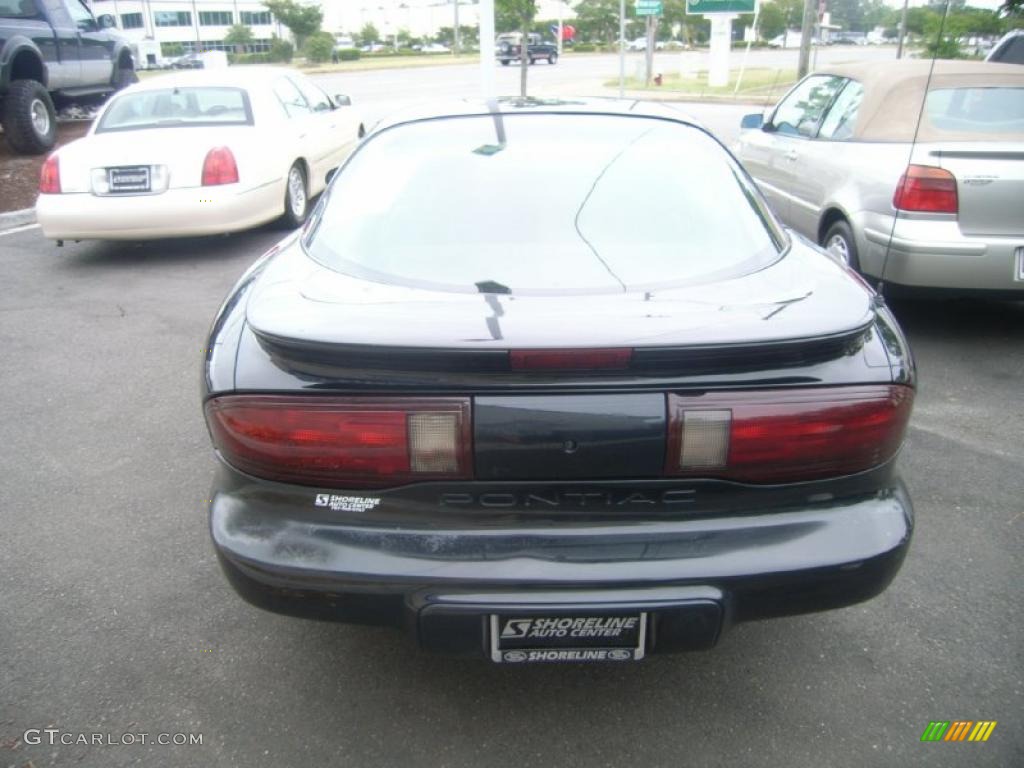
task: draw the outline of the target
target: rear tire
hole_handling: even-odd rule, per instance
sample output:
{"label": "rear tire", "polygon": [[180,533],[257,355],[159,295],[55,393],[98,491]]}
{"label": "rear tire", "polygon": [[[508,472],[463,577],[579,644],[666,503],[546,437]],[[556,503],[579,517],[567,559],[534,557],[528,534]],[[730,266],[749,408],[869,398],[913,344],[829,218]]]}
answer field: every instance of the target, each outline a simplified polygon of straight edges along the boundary
{"label": "rear tire", "polygon": [[502,66],[509,66],[510,60],[508,59],[500,59]]}
{"label": "rear tire", "polygon": [[309,209],[308,192],[308,186],[305,172],[301,163],[296,161],[289,170],[286,180],[286,185],[284,206],[286,211],[278,221],[280,227],[286,229],[294,229],[302,226],[307,218]]}
{"label": "rear tire", "polygon": [[530,56],[529,59],[528,63],[532,66],[533,65],[536,63],[536,59],[532,56]]}
{"label": "rear tire", "polygon": [[35,155],[42,154],[53,148],[56,140],[56,114],[50,95],[42,84],[33,80],[15,80],[9,84],[3,105],[2,123],[7,142],[14,151],[20,154]]}
{"label": "rear tire", "polygon": [[548,61],[549,65],[553,65],[557,63],[558,57],[557,53],[553,53],[548,57]]}
{"label": "rear tire", "polygon": [[135,70],[130,67],[119,67],[115,73],[113,84],[115,91],[120,91],[140,81]]}
{"label": "rear tire", "polygon": [[845,219],[840,219],[832,224],[826,232],[822,242],[822,246],[837,257],[855,271],[860,272],[859,257],[857,251],[856,242],[851,227]]}

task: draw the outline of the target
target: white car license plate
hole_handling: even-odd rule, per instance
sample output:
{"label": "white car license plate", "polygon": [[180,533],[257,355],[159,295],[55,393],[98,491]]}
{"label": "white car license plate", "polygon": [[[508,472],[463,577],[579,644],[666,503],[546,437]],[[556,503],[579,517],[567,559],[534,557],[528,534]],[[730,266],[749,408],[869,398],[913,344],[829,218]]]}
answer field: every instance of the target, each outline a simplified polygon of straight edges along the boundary
{"label": "white car license plate", "polygon": [[108,175],[110,193],[151,192],[151,169],[147,166],[130,167],[108,168]]}
{"label": "white car license plate", "polygon": [[492,661],[501,663],[624,661],[641,660],[644,656],[648,614],[643,612],[605,613],[588,614],[574,613],[570,615],[554,613],[536,614],[494,614],[490,616],[490,640]]}

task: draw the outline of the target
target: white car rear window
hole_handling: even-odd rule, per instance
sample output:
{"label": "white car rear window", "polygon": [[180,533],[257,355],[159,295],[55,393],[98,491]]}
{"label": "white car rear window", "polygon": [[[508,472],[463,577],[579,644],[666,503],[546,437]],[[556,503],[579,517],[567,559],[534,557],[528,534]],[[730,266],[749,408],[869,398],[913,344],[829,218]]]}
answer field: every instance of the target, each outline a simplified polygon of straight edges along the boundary
{"label": "white car rear window", "polygon": [[115,131],[136,130],[160,127],[240,125],[253,124],[252,113],[247,93],[242,89],[226,87],[181,87],[155,90],[147,90],[124,94],[116,98],[104,113],[96,129],[96,133]]}

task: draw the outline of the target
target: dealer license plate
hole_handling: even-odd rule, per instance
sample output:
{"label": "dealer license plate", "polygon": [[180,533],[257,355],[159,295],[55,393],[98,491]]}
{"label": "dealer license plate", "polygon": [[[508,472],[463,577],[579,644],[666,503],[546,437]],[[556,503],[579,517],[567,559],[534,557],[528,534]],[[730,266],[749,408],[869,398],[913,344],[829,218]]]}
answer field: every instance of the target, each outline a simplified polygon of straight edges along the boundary
{"label": "dealer license plate", "polygon": [[149,166],[140,166],[136,167],[130,167],[108,168],[108,175],[110,193],[135,193],[151,191],[151,170]]}
{"label": "dealer license plate", "polygon": [[495,614],[490,616],[491,660],[501,663],[619,661],[629,661],[643,659],[647,627],[647,612],[614,614]]}

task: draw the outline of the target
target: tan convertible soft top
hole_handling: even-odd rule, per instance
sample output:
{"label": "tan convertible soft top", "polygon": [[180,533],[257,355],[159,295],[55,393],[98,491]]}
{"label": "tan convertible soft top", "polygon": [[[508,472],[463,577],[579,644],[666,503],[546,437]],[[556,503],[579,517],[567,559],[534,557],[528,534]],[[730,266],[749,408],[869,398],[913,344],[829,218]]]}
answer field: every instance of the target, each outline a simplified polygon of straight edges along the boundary
{"label": "tan convertible soft top", "polygon": [[[840,76],[858,81],[864,85],[864,94],[851,139],[855,140],[909,142],[913,137],[931,64],[931,60],[898,60],[894,61],[828,66],[813,73]],[[1024,66],[973,61],[937,60],[930,85],[930,91],[945,88],[1007,86],[1024,87]],[[979,140],[978,133],[959,134],[931,126],[925,114],[918,137],[918,141]],[[1000,135],[986,134],[986,140],[1001,139]],[[1016,133],[1005,137],[1020,141],[1021,135]]]}

